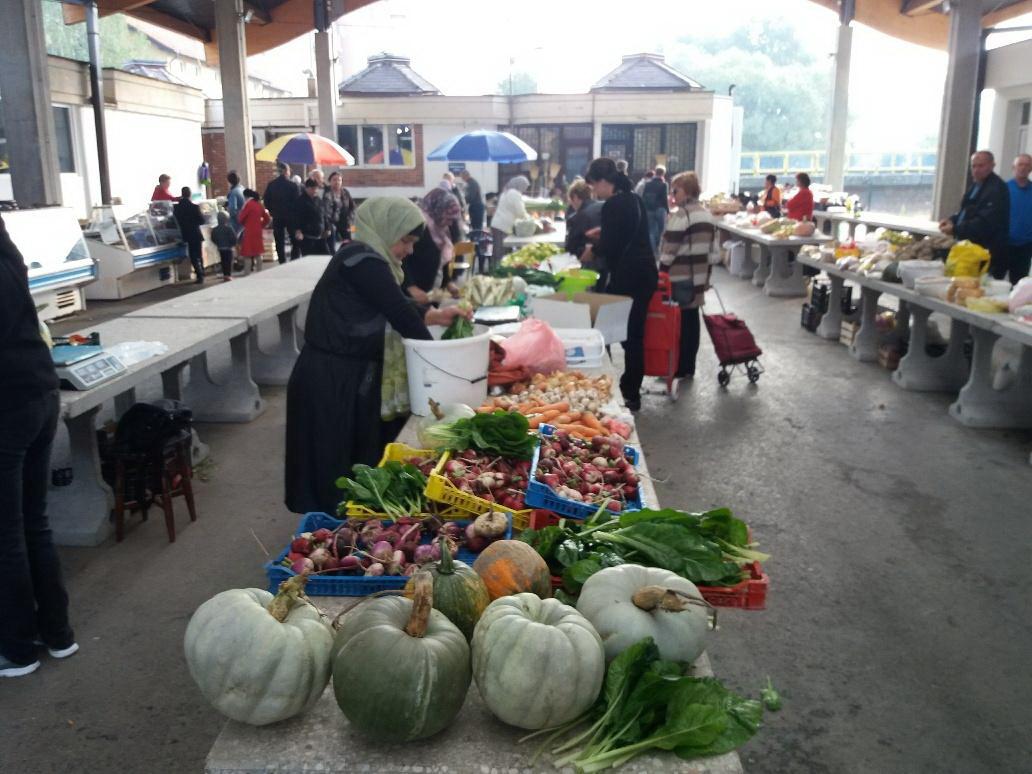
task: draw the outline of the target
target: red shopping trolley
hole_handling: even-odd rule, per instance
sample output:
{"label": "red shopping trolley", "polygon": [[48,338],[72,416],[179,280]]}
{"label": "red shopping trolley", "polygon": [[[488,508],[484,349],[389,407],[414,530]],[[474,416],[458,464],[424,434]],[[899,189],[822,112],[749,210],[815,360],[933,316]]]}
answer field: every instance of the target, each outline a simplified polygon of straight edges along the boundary
{"label": "red shopping trolley", "polygon": [[662,378],[666,383],[666,393],[671,400],[677,400],[677,382],[675,375],[678,365],[680,346],[681,320],[681,310],[672,297],[671,283],[668,274],[660,274],[657,288],[649,304],[645,329],[644,346],[645,375]]}
{"label": "red shopping trolley", "polygon": [[721,367],[717,378],[721,387],[726,387],[730,381],[731,375],[740,365],[744,367],[750,383],[756,383],[764,370],[758,359],[763,352],[757,345],[745,321],[727,311],[716,288],[711,288],[716,294],[721,307],[721,314],[702,315]]}

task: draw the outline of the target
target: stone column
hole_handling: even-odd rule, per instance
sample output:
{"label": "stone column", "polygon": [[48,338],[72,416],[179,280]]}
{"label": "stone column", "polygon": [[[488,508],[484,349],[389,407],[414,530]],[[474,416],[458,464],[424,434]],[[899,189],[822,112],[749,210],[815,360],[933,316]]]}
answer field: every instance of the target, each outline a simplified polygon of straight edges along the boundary
{"label": "stone column", "polygon": [[982,6],[980,0],[953,0],[950,13],[949,58],[940,125],[937,167],[933,196],[933,218],[943,218],[957,210],[967,186],[977,88],[979,56],[981,45],[981,22]]}
{"label": "stone column", "polygon": [[243,0],[215,0],[216,34],[219,56],[222,92],[225,146],[227,170],[235,170],[244,186],[252,188],[256,185],[253,144],[247,87],[246,48]]}
{"label": "stone column", "polygon": [[42,3],[37,0],[5,0],[0,33],[0,92],[2,96],[2,109],[14,197],[22,208],[62,204],[59,167],[44,34]]}
{"label": "stone column", "polygon": [[842,5],[841,18],[835,60],[835,73],[832,98],[831,119],[828,141],[824,182],[837,191],[843,190],[846,158],[846,137],[848,117],[848,97],[851,63],[851,50],[853,30],[851,26],[853,5],[852,0],[846,0]]}
{"label": "stone column", "polygon": [[324,137],[336,141],[337,136],[335,115],[336,97],[336,88],[334,70],[332,37],[330,31],[315,31],[314,40],[318,106],[318,133]]}

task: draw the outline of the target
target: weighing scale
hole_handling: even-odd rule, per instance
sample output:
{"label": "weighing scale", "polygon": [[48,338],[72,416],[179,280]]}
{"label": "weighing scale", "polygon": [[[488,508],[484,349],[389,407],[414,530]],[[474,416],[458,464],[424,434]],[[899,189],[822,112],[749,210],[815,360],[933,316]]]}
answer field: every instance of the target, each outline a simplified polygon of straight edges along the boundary
{"label": "weighing scale", "polygon": [[115,355],[108,353],[99,345],[55,345],[51,351],[57,374],[61,381],[62,388],[78,390],[87,390],[107,381],[126,371],[126,367]]}

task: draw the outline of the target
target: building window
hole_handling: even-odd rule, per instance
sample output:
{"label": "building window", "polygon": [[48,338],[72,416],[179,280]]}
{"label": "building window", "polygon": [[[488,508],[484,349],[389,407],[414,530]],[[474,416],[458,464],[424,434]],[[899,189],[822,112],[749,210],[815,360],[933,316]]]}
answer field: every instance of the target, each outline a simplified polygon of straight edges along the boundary
{"label": "building window", "polygon": [[415,168],[415,155],[413,125],[400,123],[380,125],[338,125],[337,130],[338,143],[355,157],[356,166],[373,167]]}
{"label": "building window", "polygon": [[566,187],[575,176],[584,174],[591,159],[593,128],[591,124],[550,124],[546,125],[521,125],[515,127],[514,134],[538,152],[538,161],[519,164],[503,164],[499,166],[500,183],[504,185],[508,180],[517,175],[526,176],[532,182],[531,195],[546,196]]}
{"label": "building window", "polygon": [[53,111],[59,169],[60,173],[72,173],[76,172],[73,143],[72,139],[71,110],[66,107],[54,106]]}
{"label": "building window", "polygon": [[602,132],[602,155],[616,160],[623,159],[627,161],[632,176],[639,176],[659,164],[663,164],[671,175],[684,171],[694,170],[697,133],[697,125],[693,123],[676,124],[604,125]]}

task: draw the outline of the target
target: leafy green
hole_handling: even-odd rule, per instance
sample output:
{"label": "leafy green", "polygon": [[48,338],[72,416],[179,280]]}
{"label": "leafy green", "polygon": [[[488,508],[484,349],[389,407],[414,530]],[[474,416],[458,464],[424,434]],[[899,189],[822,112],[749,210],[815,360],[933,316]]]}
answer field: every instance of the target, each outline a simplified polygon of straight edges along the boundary
{"label": "leafy green", "polygon": [[449,340],[467,338],[471,337],[474,332],[474,327],[472,322],[462,315],[455,316],[450,324],[441,336],[441,340]]}
{"label": "leafy green", "polygon": [[461,418],[449,423],[438,423],[426,429],[425,434],[429,442],[437,448],[459,451],[471,448],[481,452],[519,459],[531,459],[536,442],[534,436],[529,433],[528,419],[520,413],[499,410],[491,413],[479,413],[471,418]]}
{"label": "leafy green", "polygon": [[491,276],[501,278],[513,276],[518,276],[525,280],[528,285],[535,285],[551,287],[557,287],[562,283],[562,278],[551,273],[535,269],[520,267],[500,266],[491,271]]}
{"label": "leafy green", "polygon": [[721,754],[736,749],[753,736],[761,725],[763,708],[760,702],[737,696],[714,678],[696,678],[683,675],[683,665],[660,660],[658,650],[651,638],[645,638],[618,655],[608,668],[602,694],[587,715],[559,729],[546,741],[546,745],[595,717],[590,726],[573,738],[552,748],[556,767],[572,765],[579,771],[588,773],[622,765],[640,753],[655,749],[675,752],[679,757],[689,759]]}
{"label": "leafy green", "polygon": [[412,464],[389,460],[383,467],[372,467],[361,464],[352,467],[352,478],[341,476],[336,481],[336,486],[342,490],[344,499],[338,506],[338,514],[343,513],[347,502],[351,501],[394,518],[424,511],[426,503],[423,494],[427,480],[420,470]]}
{"label": "leafy green", "polygon": [[781,699],[779,694],[774,687],[770,677],[768,676],[766,685],[761,691],[761,699],[766,709],[772,711],[778,711],[781,707]]}

